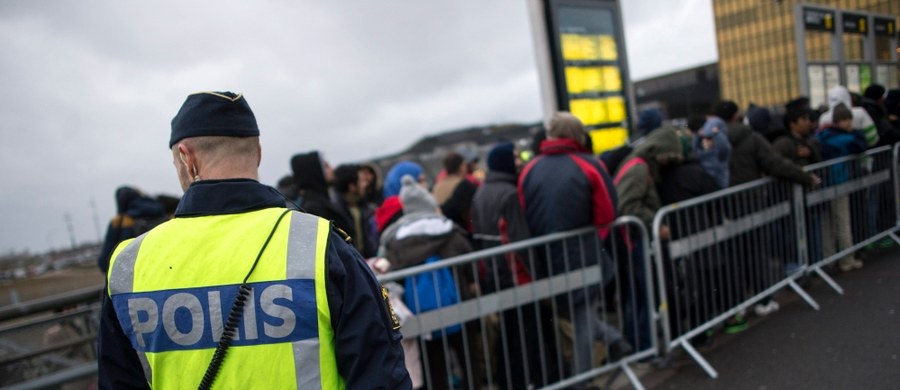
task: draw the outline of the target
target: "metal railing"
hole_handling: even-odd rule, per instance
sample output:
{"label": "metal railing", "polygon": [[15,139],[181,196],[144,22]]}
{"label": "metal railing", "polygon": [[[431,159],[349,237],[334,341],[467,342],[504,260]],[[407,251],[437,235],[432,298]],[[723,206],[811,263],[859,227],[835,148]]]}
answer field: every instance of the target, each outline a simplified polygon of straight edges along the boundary
{"label": "metal railing", "polygon": [[[731,319],[731,326],[740,325],[740,318],[751,306],[768,301],[776,291],[789,287],[817,311],[820,306],[796,283],[797,279],[809,273],[816,273],[838,292],[843,290],[821,268],[887,237],[900,242],[894,232],[900,225],[897,171],[897,150],[885,147],[871,150],[861,155],[836,159],[806,167],[808,171],[820,177],[823,183],[813,189],[771,178],[765,178],[664,207],[656,215],[653,228],[655,232],[667,225],[672,233],[670,240],[662,240],[655,234],[655,261],[660,300],[659,313],[664,345],[667,352],[681,346],[713,379],[718,373],[692,346],[691,340]],[[828,248],[831,243],[838,245],[836,249]]]}
{"label": "metal railing", "polygon": [[[634,251],[624,246],[629,241],[642,245],[644,254],[649,253],[646,231],[636,218],[626,217],[616,220],[604,241],[595,228],[587,228],[540,237],[487,249],[382,275],[379,279],[392,291],[404,290],[405,303],[399,311],[419,312],[405,319],[402,329],[408,352],[417,353],[421,361],[408,368],[411,373],[422,372],[421,377],[413,379],[434,388],[453,387],[455,374],[466,388],[478,388],[486,383],[501,388],[525,388],[529,386],[558,389],[589,381],[616,370],[624,372],[635,387],[642,387],[629,365],[635,361],[657,355],[658,351],[652,304],[636,305],[637,293],[652,300],[651,278],[638,278],[638,274],[649,275],[650,265],[646,256],[633,257]],[[452,275],[452,288],[461,298],[460,302],[418,309],[419,300],[409,298],[421,295],[443,296],[440,290],[445,290],[440,272]],[[505,272],[521,266],[527,270],[530,281],[504,276]],[[643,343],[625,341],[636,337],[642,324],[645,328],[647,340]],[[479,288],[467,284],[476,280]]]}

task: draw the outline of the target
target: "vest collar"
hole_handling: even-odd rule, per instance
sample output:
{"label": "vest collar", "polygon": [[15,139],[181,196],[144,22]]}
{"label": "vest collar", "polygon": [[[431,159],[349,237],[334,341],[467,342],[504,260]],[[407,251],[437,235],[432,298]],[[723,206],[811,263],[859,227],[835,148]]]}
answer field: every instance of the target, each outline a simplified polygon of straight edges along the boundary
{"label": "vest collar", "polygon": [[192,183],[181,199],[175,213],[175,217],[187,217],[232,214],[268,208],[285,206],[285,199],[274,188],[261,184],[255,180],[245,179],[228,179],[226,180],[205,180]]}

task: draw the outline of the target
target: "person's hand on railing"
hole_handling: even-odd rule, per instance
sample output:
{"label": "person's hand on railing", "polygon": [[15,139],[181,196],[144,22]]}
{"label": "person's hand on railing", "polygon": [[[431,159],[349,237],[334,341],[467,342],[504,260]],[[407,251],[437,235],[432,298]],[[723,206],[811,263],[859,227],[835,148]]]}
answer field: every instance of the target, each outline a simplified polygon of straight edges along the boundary
{"label": "person's hand on railing", "polygon": [[670,230],[668,226],[664,224],[660,226],[659,235],[659,239],[664,241],[668,241],[670,238]]}
{"label": "person's hand on railing", "polygon": [[812,173],[810,173],[810,176],[812,180],[812,184],[811,187],[813,188],[817,188],[822,182],[821,178],[817,175]]}

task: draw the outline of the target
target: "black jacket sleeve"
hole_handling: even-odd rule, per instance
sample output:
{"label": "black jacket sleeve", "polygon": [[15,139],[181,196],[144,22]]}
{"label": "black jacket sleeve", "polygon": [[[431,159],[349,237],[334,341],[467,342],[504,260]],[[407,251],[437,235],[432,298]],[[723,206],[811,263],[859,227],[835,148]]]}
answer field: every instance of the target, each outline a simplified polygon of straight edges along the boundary
{"label": "black jacket sleeve", "polygon": [[326,250],[327,274],[326,288],[332,323],[335,334],[335,350],[339,372],[348,389],[362,388],[375,389],[412,389],[411,381],[405,365],[399,328],[395,329],[388,306],[382,296],[381,286],[359,253],[336,234],[332,233]]}
{"label": "black jacket sleeve", "polygon": [[754,149],[756,154],[756,158],[759,163],[762,170],[768,174],[787,180],[807,186],[812,185],[812,178],[798,166],[781,156],[760,134],[754,132],[752,141],[756,143]]}
{"label": "black jacket sleeve", "polygon": [[145,379],[142,367],[136,351],[132,348],[129,340],[122,329],[108,295],[104,292],[98,341],[98,385],[100,389],[150,389]]}

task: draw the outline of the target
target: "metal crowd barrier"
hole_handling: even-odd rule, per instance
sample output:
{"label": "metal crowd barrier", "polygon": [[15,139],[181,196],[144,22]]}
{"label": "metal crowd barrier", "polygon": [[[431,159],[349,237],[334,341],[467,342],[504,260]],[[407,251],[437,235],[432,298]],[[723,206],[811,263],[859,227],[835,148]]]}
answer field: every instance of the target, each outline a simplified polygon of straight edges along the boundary
{"label": "metal crowd barrier", "polygon": [[[765,178],[661,208],[654,219],[654,251],[660,301],[659,314],[665,351],[681,347],[714,379],[718,374],[696,350],[690,342],[713,328],[743,313],[753,305],[764,302],[779,290],[788,286],[817,311],[819,305],[796,283],[796,279],[813,272],[842,295],[843,290],[822,268],[867,246],[891,239],[900,244],[895,231],[900,225],[900,183],[897,176],[899,146],[877,148],[860,155],[831,160],[805,167],[807,171],[818,176],[822,182],[816,187],[808,188],[771,178]],[[658,240],[658,232],[665,225],[671,230],[671,240]]]}
{"label": "metal crowd barrier", "polygon": [[900,238],[894,232],[898,225],[900,211],[897,185],[900,183],[897,179],[897,147],[884,146],[857,156],[845,157],[807,166],[807,170],[822,178],[822,183],[818,188],[804,189],[805,210],[805,225],[798,235],[806,240],[809,271],[815,273],[837,292],[843,295],[843,290],[822,268],[837,262],[841,268],[843,260],[849,262],[857,251],[870,245],[877,245],[884,240],[892,240],[900,244]]}
{"label": "metal crowd barrier", "polygon": [[[55,313],[47,315],[37,315],[25,320],[16,321],[0,327],[0,387],[9,386],[13,388],[44,388],[50,385],[39,385],[51,380],[53,384],[61,384],[79,380],[86,386],[93,380],[89,377],[96,373],[96,341],[99,324],[100,303],[76,305],[69,299],[64,299],[62,306],[55,307]],[[42,301],[41,305],[46,305],[46,301]]]}
{"label": "metal crowd barrier", "polygon": [[[488,248],[471,253],[381,275],[379,279],[395,293],[403,288],[404,308],[394,301],[394,309],[403,317],[406,309],[412,309],[402,325],[408,367],[416,382],[417,371],[429,389],[453,388],[455,384],[471,389],[489,385],[501,389],[539,388],[558,389],[593,380],[610,382],[622,371],[635,388],[643,388],[629,364],[658,355],[649,260],[648,235],[640,222],[632,217],[622,217],[606,230],[608,237],[603,241],[595,228],[585,228]],[[645,341],[628,350],[618,340],[635,339],[642,328],[645,334]],[[446,297],[448,289],[458,293],[459,302],[443,303]],[[645,305],[636,305],[641,295],[650,301]],[[531,280],[523,279],[522,271],[527,271]],[[425,303],[438,300],[437,307]]]}
{"label": "metal crowd barrier", "polygon": [[802,273],[805,265],[800,254],[804,246],[798,244],[795,232],[804,225],[797,213],[801,208],[801,190],[784,181],[764,178],[662,208],[656,215],[653,228],[656,238],[663,225],[670,229],[670,240],[655,239],[655,260],[660,300],[659,312],[665,351],[680,347],[690,354],[712,378],[718,374],[693,347],[691,341],[696,337],[702,338],[706,332],[730,319],[734,321],[754,304],[766,301],[775,292],[789,286],[812,307],[818,310],[818,305],[795,281]]}

